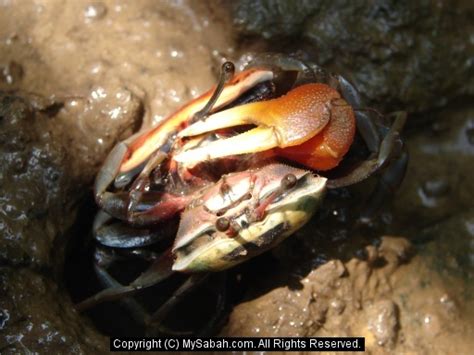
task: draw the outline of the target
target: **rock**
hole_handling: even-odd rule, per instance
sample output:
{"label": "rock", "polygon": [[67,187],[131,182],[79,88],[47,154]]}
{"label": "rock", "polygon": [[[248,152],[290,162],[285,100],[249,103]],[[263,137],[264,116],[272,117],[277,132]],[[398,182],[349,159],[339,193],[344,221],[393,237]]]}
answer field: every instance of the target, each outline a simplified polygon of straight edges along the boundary
{"label": "rock", "polygon": [[[65,248],[65,241],[59,242],[67,229],[72,225],[76,216],[77,202],[90,192],[86,186],[92,179],[101,163],[112,146],[119,137],[131,133],[133,128],[140,122],[141,106],[139,101],[126,90],[110,92],[108,99],[86,101],[81,105],[77,99],[74,103],[49,102],[37,96],[23,96],[0,93],[0,182],[3,213],[0,214],[0,226],[2,233],[0,240],[0,260],[10,265],[30,265],[36,268],[62,266],[62,252],[53,248]],[[93,124],[99,117],[103,125]]]}
{"label": "rock", "polygon": [[398,323],[398,309],[395,303],[390,300],[380,300],[367,308],[368,329],[373,333],[378,345],[382,346],[393,347],[396,341],[399,324]]}
{"label": "rock", "polygon": [[[38,350],[64,353],[68,352],[81,353],[105,349],[105,341],[74,311],[72,303],[64,288],[58,287],[64,266],[65,251],[68,243],[66,236],[73,237],[72,233],[67,233],[76,220],[78,204],[91,191],[87,187],[108,151],[120,135],[127,134],[140,122],[141,104],[136,98],[125,90],[110,90],[108,99],[60,103],[37,96],[0,93],[0,179],[2,203],[0,217],[0,265],[4,265],[0,270],[1,279],[0,286],[0,322],[4,340],[0,347],[12,353]],[[104,123],[101,127],[92,124],[99,118]]]}
{"label": "rock", "polygon": [[[246,336],[360,336],[363,326],[367,327],[367,321],[377,340],[384,344],[395,344],[398,321],[396,307],[383,300],[391,294],[390,280],[401,265],[400,259],[408,260],[410,254],[406,252],[412,247],[404,238],[384,237],[379,247],[367,247],[376,258],[386,258],[384,264],[376,264],[371,260],[362,261],[354,258],[344,263],[339,260],[330,260],[311,271],[300,281],[300,287],[277,287],[264,294],[237,305],[231,314],[228,325],[224,329],[221,335]],[[395,326],[391,325],[395,318]],[[368,313],[368,322],[365,318]]]}
{"label": "rock", "polygon": [[0,227],[2,231],[0,241],[0,258],[4,264],[17,265],[35,265],[35,267],[52,267],[51,249],[55,240],[64,230],[64,225],[70,225],[74,217],[69,202],[78,197],[72,191],[72,181],[65,175],[66,155],[63,145],[51,135],[45,127],[48,120],[47,116],[35,111],[27,98],[0,93],[0,178],[2,206],[0,217]]}
{"label": "rock", "polygon": [[[75,221],[79,202],[91,191],[86,186],[90,183],[100,163],[121,132],[129,132],[140,120],[140,102],[129,94],[125,100],[114,91],[109,99],[99,103],[88,101],[83,106],[67,103],[75,108],[74,116],[60,103],[36,96],[0,93],[0,179],[2,203],[0,217],[0,252],[1,278],[0,287],[1,329],[4,341],[0,347],[12,352],[35,351],[40,348],[44,351],[81,353],[104,348],[105,340],[96,334],[88,324],[74,311],[72,303],[64,288],[58,287],[63,270],[65,253],[68,241],[65,237]],[[86,125],[100,116],[104,126],[95,130]],[[96,147],[98,140],[104,143]],[[121,95],[128,95],[122,89]],[[80,116],[80,120],[70,118]]]}
{"label": "rock", "polygon": [[411,134],[406,139],[410,157],[409,167],[405,179],[394,200],[394,208],[392,212],[395,224],[403,225],[406,230],[419,237],[419,230],[456,214],[462,213],[471,208],[474,197],[474,190],[471,179],[474,174],[474,168],[472,162],[474,155],[474,146],[469,143],[468,133],[474,122],[473,117],[474,109],[469,107],[453,107],[430,115],[434,123],[425,125],[418,130],[417,134]]}
{"label": "rock", "polygon": [[344,303],[340,300],[329,301],[338,285],[338,281],[345,273],[344,265],[339,261],[330,261],[308,275],[305,279],[301,280],[303,288],[299,290],[291,290],[285,287],[278,288],[261,297],[254,300],[240,304],[233,312],[229,323],[223,331],[223,335],[242,336],[310,336],[316,333],[321,326],[323,326],[330,306],[333,312],[341,313],[344,308]]}
{"label": "rock", "polygon": [[84,322],[79,314],[73,310],[69,301],[64,296],[54,281],[33,271],[24,268],[18,269],[7,267],[0,267],[0,348],[4,354],[32,353],[36,352],[62,354],[79,354],[104,352],[108,350],[108,343],[106,339],[95,332],[92,327]]}
{"label": "rock", "polygon": [[474,76],[474,43],[471,39],[474,32],[472,20],[474,8],[470,3],[453,0],[440,3],[431,1],[413,2],[400,2],[385,0],[375,2],[368,0],[356,2],[344,0],[303,1],[269,0],[242,0],[234,4],[235,21],[244,36],[261,36],[268,40],[266,47],[280,51],[284,48],[291,52],[302,50],[319,64],[328,67],[350,79],[369,100],[370,104],[390,110],[422,111],[446,105],[449,101],[463,94],[474,94],[474,81],[465,79]]}

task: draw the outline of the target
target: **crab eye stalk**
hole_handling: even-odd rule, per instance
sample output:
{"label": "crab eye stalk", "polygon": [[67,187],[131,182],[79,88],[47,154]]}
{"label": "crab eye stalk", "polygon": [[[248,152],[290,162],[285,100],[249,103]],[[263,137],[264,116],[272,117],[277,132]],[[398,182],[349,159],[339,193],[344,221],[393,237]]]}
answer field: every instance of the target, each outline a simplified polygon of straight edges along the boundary
{"label": "crab eye stalk", "polygon": [[281,186],[284,190],[288,190],[292,188],[296,185],[297,181],[297,179],[295,175],[293,174],[288,174],[284,176],[281,181]]}
{"label": "crab eye stalk", "polygon": [[229,229],[230,225],[230,221],[225,217],[221,217],[216,220],[216,229],[221,232],[223,232]]}
{"label": "crab eye stalk", "polygon": [[222,65],[218,83],[214,92],[204,108],[194,114],[192,121],[193,122],[199,121],[204,119],[209,113],[213,108],[218,99],[222,92],[226,83],[234,76],[235,71],[235,67],[233,63],[228,61]]}
{"label": "crab eye stalk", "polygon": [[221,69],[222,73],[222,75],[224,75],[226,81],[230,80],[233,76],[235,72],[235,66],[232,62],[228,61],[224,62]]}

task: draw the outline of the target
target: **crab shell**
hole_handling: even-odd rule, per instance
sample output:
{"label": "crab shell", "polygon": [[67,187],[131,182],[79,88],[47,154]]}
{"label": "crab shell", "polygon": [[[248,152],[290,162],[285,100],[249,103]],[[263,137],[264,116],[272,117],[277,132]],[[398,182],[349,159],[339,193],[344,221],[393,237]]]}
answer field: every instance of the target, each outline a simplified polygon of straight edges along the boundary
{"label": "crab shell", "polygon": [[[207,189],[198,203],[184,211],[173,249],[175,260],[172,267],[173,271],[190,272],[221,271],[247,260],[270,249],[300,228],[311,218],[322,200],[325,190],[326,178],[315,176],[310,172],[280,164],[270,164],[253,170],[226,175],[218,184]],[[296,177],[296,183],[290,188],[282,188],[282,180],[289,175]],[[229,223],[229,230],[221,231],[216,227],[218,218],[225,218]],[[264,213],[260,216],[258,212],[260,207],[264,207]]]}

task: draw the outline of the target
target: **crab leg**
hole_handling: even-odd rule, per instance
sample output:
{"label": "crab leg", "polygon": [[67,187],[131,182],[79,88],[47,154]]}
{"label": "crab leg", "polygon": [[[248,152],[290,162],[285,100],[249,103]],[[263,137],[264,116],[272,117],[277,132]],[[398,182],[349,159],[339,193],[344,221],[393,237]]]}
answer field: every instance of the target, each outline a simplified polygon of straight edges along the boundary
{"label": "crab leg", "polygon": [[113,149],[109,154],[104,163],[103,166],[98,173],[95,180],[94,189],[96,202],[101,206],[103,205],[105,197],[104,195],[106,190],[115,179],[120,170],[120,165],[123,160],[127,155],[128,151],[128,147],[126,143],[120,141]]}
{"label": "crab leg", "polygon": [[[202,274],[193,274],[174,292],[172,296],[151,315],[146,321],[147,325],[157,326],[159,330],[167,334],[180,335],[182,336],[192,334],[181,331],[173,331],[163,326],[162,324],[166,317],[179,302],[188,294],[208,279],[210,273],[206,273]],[[216,295],[215,312],[211,319],[210,318],[202,328],[201,326],[199,333],[193,335],[207,336],[214,329],[224,310],[226,294],[225,287],[225,273],[216,274],[219,282],[218,286],[212,288],[216,290]]]}
{"label": "crab leg", "polygon": [[177,303],[187,294],[204,281],[208,277],[209,273],[202,273],[200,274],[194,274],[189,276],[186,280],[173,294],[165,303],[158,308],[148,320],[148,323],[160,323]]}
{"label": "crab leg", "polygon": [[140,193],[140,201],[134,204],[134,210],[128,210],[130,198],[128,192],[116,192],[118,193],[104,192],[102,195],[101,206],[107,213],[115,218],[128,222],[134,226],[145,226],[169,219],[184,209],[189,202],[193,200],[193,195],[174,195],[167,193],[149,191],[151,192]]}
{"label": "crab leg", "polygon": [[120,221],[115,220],[109,215],[100,210],[95,219],[93,228],[94,234],[94,238],[103,245],[115,248],[134,248],[148,246],[164,239],[172,235],[173,226],[168,223],[158,228],[138,228],[127,225]]}
{"label": "crab leg", "polygon": [[384,170],[375,187],[360,214],[358,221],[362,224],[367,224],[372,221],[373,217],[377,215],[384,203],[397,189],[400,185],[405,175],[408,163],[408,153],[404,150],[400,156],[390,164],[388,166],[386,170]]}
{"label": "crab leg", "polygon": [[104,290],[79,303],[74,307],[80,312],[81,312],[98,304],[107,301],[111,301],[123,298],[125,296],[134,294],[140,290],[157,284],[170,276],[174,272],[170,269],[173,262],[173,260],[170,249],[157,260],[141,275],[130,284],[131,285],[109,288]]}
{"label": "crab leg", "polygon": [[[147,320],[148,315],[144,308],[136,301],[131,297],[125,297],[120,300],[128,309],[134,319],[138,323],[143,323],[145,318]],[[95,264],[95,270],[97,275],[100,280],[106,287],[116,289],[124,286],[116,280],[101,266]]]}
{"label": "crab leg", "polygon": [[[354,184],[363,180],[385,166],[394,158],[403,158],[403,146],[400,137],[400,133],[406,121],[407,117],[405,112],[398,112],[394,114],[395,116],[395,120],[381,143],[380,148],[376,153],[375,157],[366,161],[361,164],[348,175],[342,178],[328,181],[328,188],[338,188]],[[400,179],[403,179],[404,174],[400,174]],[[406,168],[407,161],[405,159],[405,166],[402,170]]]}

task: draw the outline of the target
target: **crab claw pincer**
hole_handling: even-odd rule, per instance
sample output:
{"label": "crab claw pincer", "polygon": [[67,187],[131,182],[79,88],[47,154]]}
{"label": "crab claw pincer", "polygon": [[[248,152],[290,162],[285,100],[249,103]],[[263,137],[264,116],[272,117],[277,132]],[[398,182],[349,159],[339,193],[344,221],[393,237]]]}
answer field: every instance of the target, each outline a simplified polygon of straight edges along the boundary
{"label": "crab claw pincer", "polygon": [[285,95],[272,100],[260,101],[234,107],[211,115],[205,120],[196,122],[178,133],[180,137],[188,137],[232,127],[248,125],[257,126],[245,132],[226,139],[222,139],[201,147],[182,152],[176,155],[173,159],[188,166],[193,166],[200,162],[228,156],[266,151],[276,148],[276,153],[303,164],[313,169],[324,170],[330,169],[336,166],[347,152],[352,144],[355,132],[355,121],[353,109],[341,96],[338,91],[325,84],[319,83],[311,83],[296,87]]}

